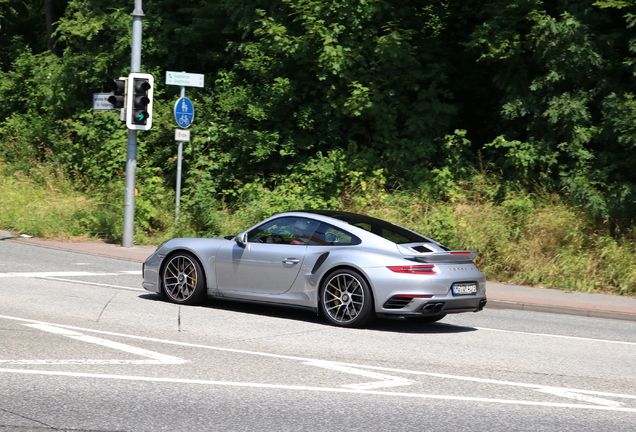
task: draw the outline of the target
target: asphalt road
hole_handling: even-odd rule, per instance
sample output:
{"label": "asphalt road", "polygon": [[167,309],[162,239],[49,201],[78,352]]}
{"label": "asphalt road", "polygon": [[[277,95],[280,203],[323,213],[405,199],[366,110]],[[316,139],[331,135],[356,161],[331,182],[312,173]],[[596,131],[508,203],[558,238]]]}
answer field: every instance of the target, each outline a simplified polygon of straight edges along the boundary
{"label": "asphalt road", "polygon": [[141,289],[141,269],[138,263],[41,248],[0,240],[0,431],[11,431],[394,431],[636,431],[636,322],[512,310],[493,310],[449,316],[439,324],[425,325],[399,320],[379,321],[367,329],[334,328],[312,313],[284,308],[213,301],[199,307],[173,305]]}

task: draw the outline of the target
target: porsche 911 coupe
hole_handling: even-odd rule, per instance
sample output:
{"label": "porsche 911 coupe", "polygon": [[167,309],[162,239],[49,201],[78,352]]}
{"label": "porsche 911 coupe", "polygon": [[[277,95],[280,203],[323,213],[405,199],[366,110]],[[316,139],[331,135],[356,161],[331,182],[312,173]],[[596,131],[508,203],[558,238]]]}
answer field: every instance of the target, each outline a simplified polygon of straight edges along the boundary
{"label": "porsche 911 coupe", "polygon": [[309,309],[324,316],[331,324],[346,327],[358,327],[367,324],[376,317],[401,317],[431,323],[444,318],[447,314],[482,311],[486,303],[486,279],[473,262],[478,253],[466,250],[452,250],[416,232],[377,218],[340,211],[305,210],[277,214],[235,236],[212,238],[176,238],[163,243],[143,264],[143,286],[146,290],[164,295],[172,302],[180,304],[198,304],[208,297],[293,306]]}

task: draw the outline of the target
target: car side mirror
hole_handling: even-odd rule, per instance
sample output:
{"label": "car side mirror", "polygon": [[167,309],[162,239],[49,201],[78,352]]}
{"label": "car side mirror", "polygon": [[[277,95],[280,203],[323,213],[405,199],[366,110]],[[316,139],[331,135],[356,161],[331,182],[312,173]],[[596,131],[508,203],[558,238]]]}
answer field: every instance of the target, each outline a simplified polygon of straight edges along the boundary
{"label": "car side mirror", "polygon": [[235,242],[236,242],[238,246],[242,247],[246,247],[245,246],[247,242],[247,232],[245,232],[238,234],[235,238]]}

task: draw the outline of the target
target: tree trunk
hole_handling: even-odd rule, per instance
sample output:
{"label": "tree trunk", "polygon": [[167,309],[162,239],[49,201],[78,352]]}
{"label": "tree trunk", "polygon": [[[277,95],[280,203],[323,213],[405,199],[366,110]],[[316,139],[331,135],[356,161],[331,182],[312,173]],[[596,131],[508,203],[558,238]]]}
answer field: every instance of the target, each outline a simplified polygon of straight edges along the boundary
{"label": "tree trunk", "polygon": [[56,42],[54,35],[55,28],[54,23],[58,20],[55,11],[55,0],[44,0],[46,20],[47,43],[48,48],[53,54],[58,55],[58,54],[55,42]]}

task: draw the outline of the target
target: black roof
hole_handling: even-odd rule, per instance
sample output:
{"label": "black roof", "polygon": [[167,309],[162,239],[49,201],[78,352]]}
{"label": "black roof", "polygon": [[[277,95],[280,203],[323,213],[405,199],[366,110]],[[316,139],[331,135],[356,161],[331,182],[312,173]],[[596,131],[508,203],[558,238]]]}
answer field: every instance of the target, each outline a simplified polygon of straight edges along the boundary
{"label": "black roof", "polygon": [[378,222],[391,223],[374,217],[363,215],[355,213],[335,210],[297,210],[298,212],[302,212],[321,215],[331,217],[351,224],[367,222],[368,223],[373,222],[377,223]]}
{"label": "black roof", "polygon": [[[431,240],[418,233],[387,221],[369,216],[349,212],[332,210],[299,210],[297,211],[331,217],[355,226],[360,226],[360,224],[366,224],[369,226],[364,228],[379,236],[401,243],[418,242],[430,242]],[[397,241],[396,234],[401,240]]]}

